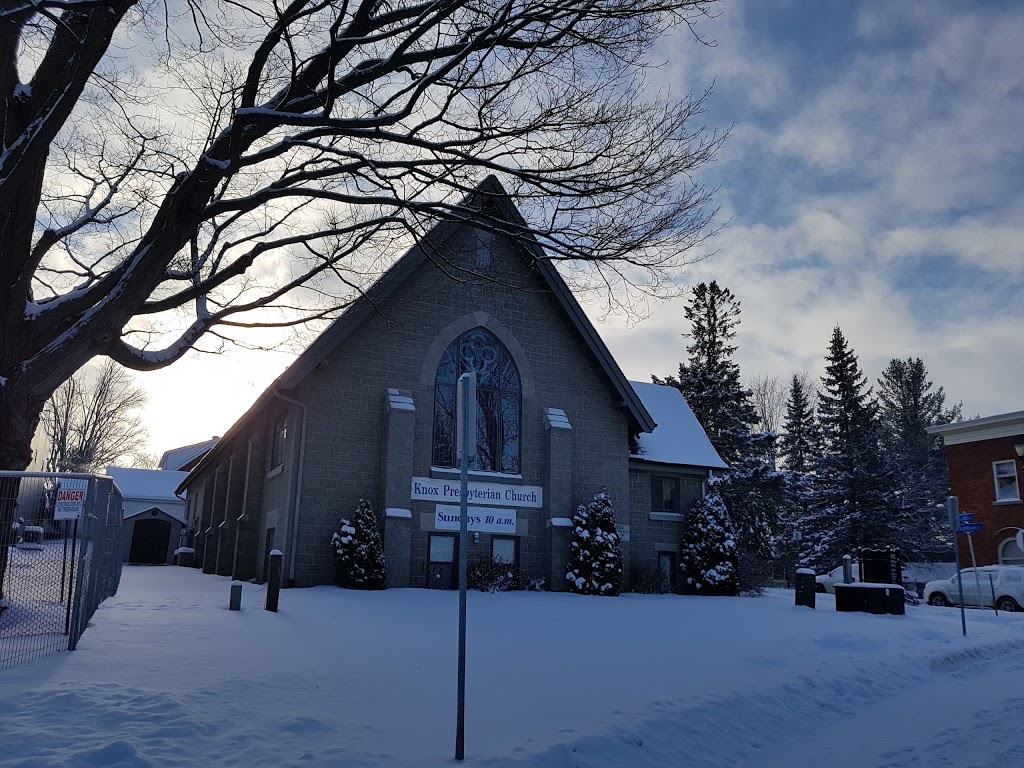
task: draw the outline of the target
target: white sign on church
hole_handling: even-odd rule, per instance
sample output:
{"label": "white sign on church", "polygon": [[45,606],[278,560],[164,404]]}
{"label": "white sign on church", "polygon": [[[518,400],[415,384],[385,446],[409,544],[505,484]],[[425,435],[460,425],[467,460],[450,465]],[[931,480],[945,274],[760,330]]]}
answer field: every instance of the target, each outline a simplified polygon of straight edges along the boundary
{"label": "white sign on church", "polygon": [[[468,507],[467,530],[471,532],[478,532],[508,534],[514,534],[516,530],[517,510],[507,508],[473,507]],[[436,504],[435,525],[436,530],[459,531],[461,519],[461,506],[456,506]]]}
{"label": "white sign on church", "polygon": [[[469,482],[467,504],[486,504],[504,506],[517,506],[531,508],[541,508],[543,504],[542,486],[528,486],[483,482]],[[458,480],[448,480],[420,477],[413,477],[411,484],[411,499],[416,500],[434,501],[442,503],[457,503],[461,501],[461,486]]]}

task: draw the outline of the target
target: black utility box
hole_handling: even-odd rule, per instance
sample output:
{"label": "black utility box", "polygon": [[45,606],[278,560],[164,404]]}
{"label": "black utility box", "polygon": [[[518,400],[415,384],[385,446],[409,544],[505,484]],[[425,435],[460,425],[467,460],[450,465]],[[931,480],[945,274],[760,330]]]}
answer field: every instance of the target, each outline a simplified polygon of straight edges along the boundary
{"label": "black utility box", "polygon": [[862,549],[859,556],[862,570],[860,581],[887,584],[902,584],[902,562],[899,550],[893,549],[874,550],[870,549]]}
{"label": "black utility box", "polygon": [[888,584],[866,584],[862,583],[846,584],[834,584],[836,600],[836,610],[846,612],[864,612],[880,615],[884,614],[897,615],[905,615],[905,595],[902,587]]}

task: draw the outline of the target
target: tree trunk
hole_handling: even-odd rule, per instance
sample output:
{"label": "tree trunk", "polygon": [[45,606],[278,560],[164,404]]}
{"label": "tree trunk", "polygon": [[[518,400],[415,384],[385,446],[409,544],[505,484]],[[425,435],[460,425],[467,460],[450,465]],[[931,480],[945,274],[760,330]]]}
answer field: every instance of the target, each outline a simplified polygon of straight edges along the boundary
{"label": "tree trunk", "polygon": [[[0,470],[23,471],[33,459],[31,445],[42,411],[42,404],[34,409],[24,397],[19,397],[6,385],[0,387]],[[10,546],[16,544],[13,526],[17,516],[17,501],[20,488],[20,479],[16,477],[0,477],[0,598],[4,597]]]}

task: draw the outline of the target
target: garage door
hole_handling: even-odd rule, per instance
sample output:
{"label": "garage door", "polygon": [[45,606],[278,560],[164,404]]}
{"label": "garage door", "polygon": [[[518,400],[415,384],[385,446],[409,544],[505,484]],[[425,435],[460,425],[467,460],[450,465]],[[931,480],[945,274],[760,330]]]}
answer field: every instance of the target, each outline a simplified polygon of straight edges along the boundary
{"label": "garage door", "polygon": [[136,521],[129,556],[129,563],[156,564],[162,564],[166,563],[171,530],[171,524],[168,520],[152,519],[141,519]]}

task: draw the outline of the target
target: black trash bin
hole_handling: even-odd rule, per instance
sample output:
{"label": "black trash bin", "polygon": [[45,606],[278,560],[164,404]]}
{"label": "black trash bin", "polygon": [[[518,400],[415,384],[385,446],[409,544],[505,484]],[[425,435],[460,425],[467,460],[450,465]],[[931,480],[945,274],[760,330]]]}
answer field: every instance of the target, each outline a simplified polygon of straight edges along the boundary
{"label": "black trash bin", "polygon": [[866,600],[866,611],[875,615],[882,615],[887,613],[887,597],[888,589],[879,585],[863,586]]}
{"label": "black trash bin", "polygon": [[905,615],[905,590],[901,587],[891,586],[886,592],[886,613],[892,615]]}
{"label": "black trash bin", "polygon": [[816,576],[814,571],[810,569],[797,569],[795,577],[795,605],[800,606],[811,607],[812,609],[816,607],[815,593],[816,583]]}
{"label": "black trash bin", "polygon": [[894,615],[905,615],[905,594],[903,588],[886,584],[870,584],[856,583],[851,585],[841,584],[835,584],[836,604],[836,610],[847,612],[865,612],[877,615],[889,614]]}

